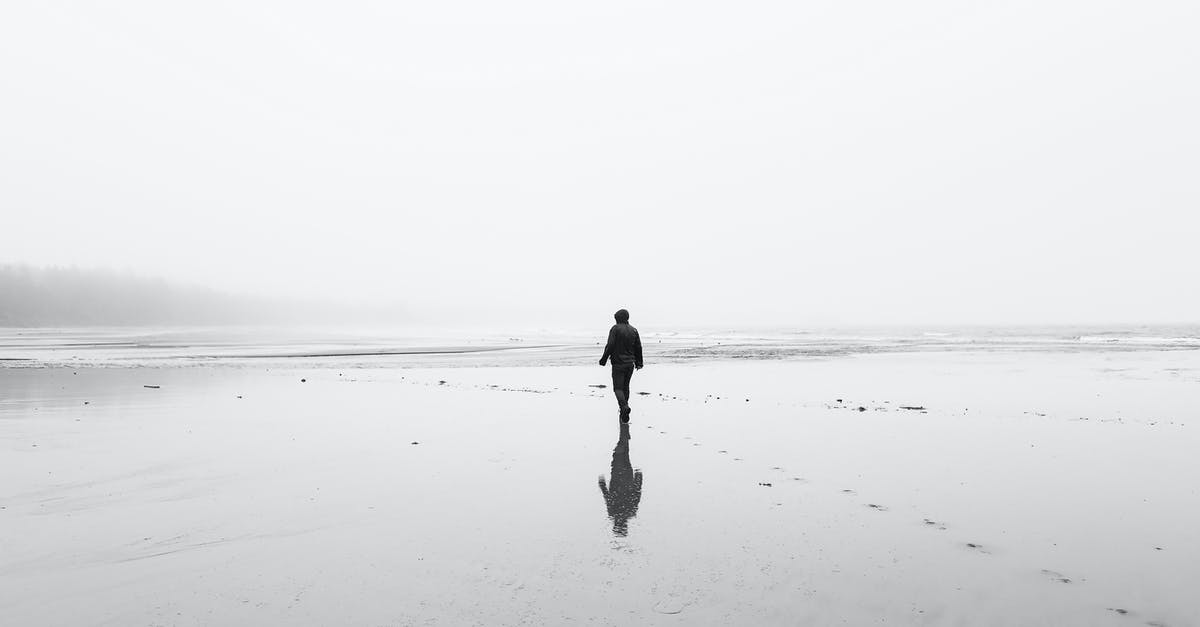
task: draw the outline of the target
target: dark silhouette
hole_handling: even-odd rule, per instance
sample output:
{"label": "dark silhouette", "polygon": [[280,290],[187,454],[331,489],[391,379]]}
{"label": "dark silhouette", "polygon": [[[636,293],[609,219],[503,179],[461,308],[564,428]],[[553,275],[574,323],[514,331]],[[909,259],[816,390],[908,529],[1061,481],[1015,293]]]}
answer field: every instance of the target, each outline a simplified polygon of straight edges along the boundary
{"label": "dark silhouette", "polygon": [[620,308],[614,315],[616,323],[609,331],[606,347],[598,363],[603,367],[611,357],[613,389],[619,406],[619,415],[622,423],[628,423],[631,411],[629,404],[630,394],[630,382],[634,370],[643,368],[642,346],[638,330],[629,324],[629,311]]}
{"label": "dark silhouette", "polygon": [[633,469],[629,456],[629,425],[623,422],[620,426],[619,440],[613,450],[611,470],[611,481],[607,486],[603,475],[599,476],[598,483],[605,500],[609,517],[612,521],[614,535],[624,537],[628,534],[628,520],[636,516],[642,493],[643,476],[641,471]]}

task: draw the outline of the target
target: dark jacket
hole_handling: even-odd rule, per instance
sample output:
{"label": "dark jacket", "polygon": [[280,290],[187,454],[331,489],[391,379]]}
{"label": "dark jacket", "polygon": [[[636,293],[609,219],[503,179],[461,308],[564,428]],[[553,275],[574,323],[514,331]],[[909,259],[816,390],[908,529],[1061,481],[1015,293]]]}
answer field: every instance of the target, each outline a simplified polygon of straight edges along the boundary
{"label": "dark jacket", "polygon": [[638,368],[643,367],[643,359],[642,346],[637,329],[627,323],[617,323],[610,330],[606,346],[600,362],[602,366],[611,358],[614,366],[634,365]]}

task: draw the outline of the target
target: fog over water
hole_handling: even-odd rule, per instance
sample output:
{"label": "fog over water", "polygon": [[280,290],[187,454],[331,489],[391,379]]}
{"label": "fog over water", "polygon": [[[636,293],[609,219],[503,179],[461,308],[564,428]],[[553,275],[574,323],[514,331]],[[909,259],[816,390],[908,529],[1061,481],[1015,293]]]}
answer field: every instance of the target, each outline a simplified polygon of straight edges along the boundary
{"label": "fog over water", "polygon": [[6,3],[0,10],[0,262],[113,270],[272,302],[321,301],[346,306],[399,306],[423,322],[576,324],[627,306],[638,320],[663,324],[1082,323],[1195,321],[1200,150],[1199,7],[1196,3],[1022,2],[973,7],[950,2],[731,6],[700,3],[609,3],[587,7],[546,2],[400,4],[353,2],[327,6],[255,1],[184,5],[156,3]]}

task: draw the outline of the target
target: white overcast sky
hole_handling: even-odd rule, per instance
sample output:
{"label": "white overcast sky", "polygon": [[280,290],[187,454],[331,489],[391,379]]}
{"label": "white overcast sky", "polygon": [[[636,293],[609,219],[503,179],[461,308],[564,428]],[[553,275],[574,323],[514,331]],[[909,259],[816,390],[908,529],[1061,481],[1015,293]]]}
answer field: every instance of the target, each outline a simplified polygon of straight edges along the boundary
{"label": "white overcast sky", "polygon": [[488,319],[524,316],[536,321],[605,320],[618,305],[655,329],[683,323],[792,323],[1196,321],[1200,316],[1200,2],[546,2],[79,2],[11,0],[0,7],[0,262],[112,268],[245,293],[407,303],[414,310]]}

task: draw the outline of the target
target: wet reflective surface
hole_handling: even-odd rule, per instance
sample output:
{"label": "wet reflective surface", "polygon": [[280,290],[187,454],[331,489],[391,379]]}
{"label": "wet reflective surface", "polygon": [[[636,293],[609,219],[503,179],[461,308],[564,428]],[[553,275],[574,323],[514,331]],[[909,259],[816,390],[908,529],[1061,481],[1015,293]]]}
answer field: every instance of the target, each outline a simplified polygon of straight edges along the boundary
{"label": "wet reflective surface", "polygon": [[1189,625],[1200,621],[1191,598],[1200,575],[1200,510],[1191,478],[1199,475],[1200,362],[1193,353],[1100,355],[886,356],[839,361],[646,366],[635,379],[633,422],[619,428],[612,397],[605,368],[286,369],[202,368],[23,369],[0,372],[0,613],[20,625],[131,624],[418,624],[598,622],[602,624],[906,624]]}

